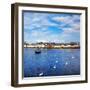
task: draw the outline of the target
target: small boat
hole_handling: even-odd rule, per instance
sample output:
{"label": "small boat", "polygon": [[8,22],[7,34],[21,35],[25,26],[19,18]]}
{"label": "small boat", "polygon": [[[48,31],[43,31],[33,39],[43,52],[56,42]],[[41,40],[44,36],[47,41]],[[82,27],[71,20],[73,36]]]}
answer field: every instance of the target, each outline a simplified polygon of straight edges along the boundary
{"label": "small boat", "polygon": [[35,51],[36,54],[40,54],[41,52],[40,48],[37,48]]}

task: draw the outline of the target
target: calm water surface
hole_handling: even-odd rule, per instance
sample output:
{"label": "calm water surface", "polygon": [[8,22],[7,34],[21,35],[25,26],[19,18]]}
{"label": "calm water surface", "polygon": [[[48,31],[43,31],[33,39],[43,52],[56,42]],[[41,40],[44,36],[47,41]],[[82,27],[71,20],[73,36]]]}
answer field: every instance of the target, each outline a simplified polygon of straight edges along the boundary
{"label": "calm water surface", "polygon": [[24,48],[24,58],[23,62],[24,66],[24,77],[34,77],[49,76],[57,76],[72,75],[80,75],[80,49],[43,49],[41,53],[39,54],[35,54],[35,49],[33,48]]}

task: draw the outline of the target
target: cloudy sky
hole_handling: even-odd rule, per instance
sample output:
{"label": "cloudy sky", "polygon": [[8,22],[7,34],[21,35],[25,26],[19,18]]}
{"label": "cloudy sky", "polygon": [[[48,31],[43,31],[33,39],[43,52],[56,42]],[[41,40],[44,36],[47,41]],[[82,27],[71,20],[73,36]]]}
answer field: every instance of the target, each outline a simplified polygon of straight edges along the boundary
{"label": "cloudy sky", "polygon": [[43,13],[37,12],[25,11],[24,13],[23,11],[24,27],[24,41],[31,43],[40,42],[79,42],[80,40],[80,15],[78,14],[70,14],[54,13],[47,13],[41,12]]}

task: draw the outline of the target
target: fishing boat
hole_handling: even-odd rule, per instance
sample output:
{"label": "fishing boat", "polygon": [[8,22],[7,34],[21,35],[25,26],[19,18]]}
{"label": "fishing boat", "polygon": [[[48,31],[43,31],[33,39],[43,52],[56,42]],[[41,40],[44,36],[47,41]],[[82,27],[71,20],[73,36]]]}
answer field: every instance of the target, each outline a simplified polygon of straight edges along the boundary
{"label": "fishing boat", "polygon": [[35,50],[35,54],[40,54],[41,53],[41,49],[39,48],[38,48]]}

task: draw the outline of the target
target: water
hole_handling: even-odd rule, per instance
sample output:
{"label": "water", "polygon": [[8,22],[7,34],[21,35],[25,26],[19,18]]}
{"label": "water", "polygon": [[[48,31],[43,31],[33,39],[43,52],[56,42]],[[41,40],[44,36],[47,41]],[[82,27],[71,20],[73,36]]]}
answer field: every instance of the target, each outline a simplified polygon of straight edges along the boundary
{"label": "water", "polygon": [[57,76],[72,75],[80,75],[80,49],[43,49],[41,53],[39,54],[35,54],[35,49],[33,48],[24,48],[24,58],[23,62],[24,68],[24,77],[35,77],[50,76]]}

